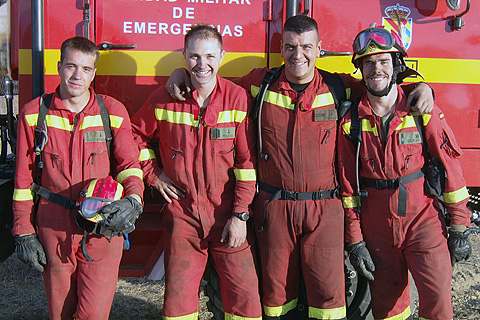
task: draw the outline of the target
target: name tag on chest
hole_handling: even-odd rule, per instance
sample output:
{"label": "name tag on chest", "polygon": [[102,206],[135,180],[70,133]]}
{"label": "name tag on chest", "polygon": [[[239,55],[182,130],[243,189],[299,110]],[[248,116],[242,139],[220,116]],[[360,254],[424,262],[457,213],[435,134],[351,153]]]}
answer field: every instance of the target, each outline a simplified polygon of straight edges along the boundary
{"label": "name tag on chest", "polygon": [[212,128],[211,131],[211,139],[215,139],[213,140],[220,139],[234,139],[235,137],[235,127],[230,127],[232,128]]}
{"label": "name tag on chest", "polygon": [[86,133],[85,131],[84,142],[105,142],[106,140],[105,132],[103,131],[87,131]]}
{"label": "name tag on chest", "polygon": [[405,132],[399,134],[399,139],[400,145],[411,144],[422,143],[421,138],[419,132]]}
{"label": "name tag on chest", "polygon": [[337,110],[335,109],[323,109],[321,110],[314,110],[314,121],[334,121],[338,119]]}

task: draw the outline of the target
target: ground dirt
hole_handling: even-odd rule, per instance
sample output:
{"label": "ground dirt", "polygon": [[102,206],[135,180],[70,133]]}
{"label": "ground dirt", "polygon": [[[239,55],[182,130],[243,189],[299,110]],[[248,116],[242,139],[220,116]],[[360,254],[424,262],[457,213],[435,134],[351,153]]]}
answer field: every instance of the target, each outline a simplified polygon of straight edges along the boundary
{"label": "ground dirt", "polygon": [[[48,307],[41,274],[31,269],[19,261],[15,254],[0,264],[0,320],[39,320],[48,319]],[[160,281],[152,281],[145,278],[119,278],[110,318],[112,320],[146,320],[161,319],[161,313],[163,302],[164,284]],[[474,247],[474,253],[469,261],[456,265],[453,273],[452,290],[452,299],[454,310],[454,319],[471,320],[480,320],[480,235],[470,236]],[[211,314],[207,311],[205,302],[209,299],[201,292],[200,299],[200,320],[210,319]]]}

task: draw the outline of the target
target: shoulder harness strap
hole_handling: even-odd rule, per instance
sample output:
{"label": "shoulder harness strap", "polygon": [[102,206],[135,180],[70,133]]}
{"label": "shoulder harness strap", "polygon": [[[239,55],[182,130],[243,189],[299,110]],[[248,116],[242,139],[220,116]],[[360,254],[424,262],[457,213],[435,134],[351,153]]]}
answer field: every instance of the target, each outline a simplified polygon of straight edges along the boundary
{"label": "shoulder harness strap", "polygon": [[106,139],[107,148],[110,159],[111,157],[111,143],[113,138],[112,136],[110,120],[108,112],[103,99],[100,95],[97,94],[96,96],[98,103],[100,107],[100,114],[102,121],[105,133]]}
{"label": "shoulder harness strap", "polygon": [[254,101],[252,110],[251,111],[251,117],[256,121],[259,117],[263,103],[264,98],[268,87],[278,79],[284,67],[284,64],[279,67],[270,69],[265,75],[260,86],[259,91]]}
{"label": "shoulder harness strap", "polygon": [[338,119],[343,118],[350,108],[351,102],[347,100],[346,89],[344,83],[342,79],[338,73],[333,73],[317,68],[318,71],[322,77],[329,88],[334,100],[335,106],[337,110],[338,114]]}
{"label": "shoulder harness strap", "polygon": [[44,164],[42,158],[42,152],[44,148],[48,138],[47,133],[47,127],[45,122],[46,116],[48,112],[49,107],[53,98],[53,93],[49,93],[51,94],[43,95],[40,99],[40,103],[36,129],[34,129],[35,134],[34,143],[34,150],[36,157],[36,171],[35,182],[40,184],[41,175]]}

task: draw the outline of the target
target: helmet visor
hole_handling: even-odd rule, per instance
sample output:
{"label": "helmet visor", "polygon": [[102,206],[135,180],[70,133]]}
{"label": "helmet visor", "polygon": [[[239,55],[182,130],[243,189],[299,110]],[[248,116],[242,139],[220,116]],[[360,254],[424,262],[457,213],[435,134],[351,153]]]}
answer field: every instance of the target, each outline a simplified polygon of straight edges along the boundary
{"label": "helmet visor", "polygon": [[86,197],[80,204],[78,209],[80,213],[84,218],[93,222],[97,222],[103,220],[104,218],[100,211],[104,207],[109,204],[113,202],[112,200],[108,200],[103,198],[93,197]]}
{"label": "helmet visor", "polygon": [[359,33],[356,37],[353,44],[353,49],[355,54],[359,55],[365,53],[369,46],[372,42],[381,49],[386,50],[390,49],[396,44],[394,37],[390,33],[390,32],[382,28],[369,28]]}

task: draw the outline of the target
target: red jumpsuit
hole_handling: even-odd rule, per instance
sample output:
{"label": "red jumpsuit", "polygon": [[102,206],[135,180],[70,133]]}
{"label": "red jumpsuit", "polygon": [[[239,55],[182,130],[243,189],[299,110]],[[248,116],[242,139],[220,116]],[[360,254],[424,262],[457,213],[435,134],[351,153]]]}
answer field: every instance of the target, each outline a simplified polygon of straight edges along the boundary
{"label": "red jumpsuit", "polygon": [[[49,303],[50,319],[108,319],[117,281],[119,264],[122,254],[123,237],[115,237],[109,242],[107,238],[89,234],[86,240],[88,253],[95,262],[87,262],[81,251],[81,241],[84,231],[75,223],[75,210],[68,210],[41,197],[36,217],[32,214],[33,198],[30,189],[36,169],[34,149],[34,130],[37,124],[39,101],[38,97],[24,106],[20,111],[18,126],[15,188],[13,197],[14,223],[12,231],[14,235],[37,233],[46,253],[47,261],[43,275]],[[42,153],[44,165],[40,185],[69,199],[77,199],[84,186],[93,179],[106,177],[111,174],[106,143],[99,138],[104,132],[95,93],[90,88],[90,100],[82,112],[76,114],[68,110],[59,98],[57,87],[46,118],[48,140]],[[142,179],[143,175],[138,162],[138,148],[133,139],[129,117],[125,107],[118,101],[110,97],[102,95],[110,117],[113,139],[112,148],[116,163],[116,179],[125,187],[125,195],[134,194],[143,195],[144,185]]]}
{"label": "red jumpsuit", "polygon": [[[344,273],[344,215],[340,198],[317,200],[278,200],[270,202],[266,211],[266,206],[272,195],[261,187],[254,204],[254,214],[256,229],[263,223],[263,231],[256,233],[261,260],[263,293],[262,301],[266,315],[272,317],[281,316],[296,307],[299,293],[299,279],[301,270],[305,281],[309,306],[309,317],[317,319],[341,319],[346,317]],[[263,103],[261,122],[263,153],[268,154],[268,160],[259,158],[257,170],[259,184],[265,183],[277,189],[300,192],[309,192],[335,189],[338,185],[335,162],[337,124],[336,113],[333,98],[327,86],[318,72],[303,93],[297,94],[286,81],[284,69],[278,80],[270,86]],[[267,69],[256,69],[236,81],[250,92],[252,96],[256,96]],[[346,88],[364,88],[351,76],[341,74]]]}
{"label": "red jumpsuit", "polygon": [[[368,197],[361,199],[361,212],[355,210],[360,201],[356,195],[355,154],[356,148],[346,135],[350,133],[351,117],[350,111],[342,120],[338,141],[339,166],[343,200],[346,214],[346,242],[360,242],[363,236],[376,267],[375,280],[370,283],[373,314],[376,319],[389,319],[394,316],[405,320],[410,314],[409,302],[408,276],[407,269],[411,272],[419,292],[419,316],[423,318],[445,320],[452,319],[453,315],[451,304],[451,282],[452,270],[446,238],[446,230],[444,220],[433,205],[433,198],[425,193],[423,177],[406,184],[407,196],[405,217],[399,210],[399,189],[385,189],[379,190],[373,187],[361,187],[368,192]],[[388,131],[385,145],[381,138],[381,119],[373,114],[366,93],[357,108],[362,125],[362,134],[363,140],[360,152],[360,177],[377,180],[396,179],[415,172],[424,166],[427,157],[423,152],[422,141],[412,116],[408,115],[410,109],[406,107],[406,96],[399,87],[399,95]],[[445,167],[448,176],[443,195],[453,225],[470,225],[470,213],[466,207],[468,193],[459,162],[457,158],[462,153],[440,109],[436,105],[431,113],[423,116],[425,139],[430,150],[430,155],[439,160]]]}
{"label": "red jumpsuit", "polygon": [[[164,218],[166,285],[163,315],[170,318],[198,319],[198,291],[209,253],[213,259],[220,278],[224,310],[228,319],[261,319],[261,307],[256,274],[250,241],[237,248],[225,248],[225,244],[220,242],[223,228],[234,212],[248,212],[255,193],[255,128],[251,125],[247,112],[247,94],[243,89],[227,80],[217,76],[217,83],[206,109],[201,110],[195,98],[197,91],[185,102],[178,102],[172,99],[163,86],[156,90],[132,119],[141,149],[141,164],[148,184],[154,185],[159,173],[162,169],[177,187],[186,190],[185,197],[166,206]],[[155,137],[159,138],[160,159],[156,160],[153,151],[145,145]]]}

